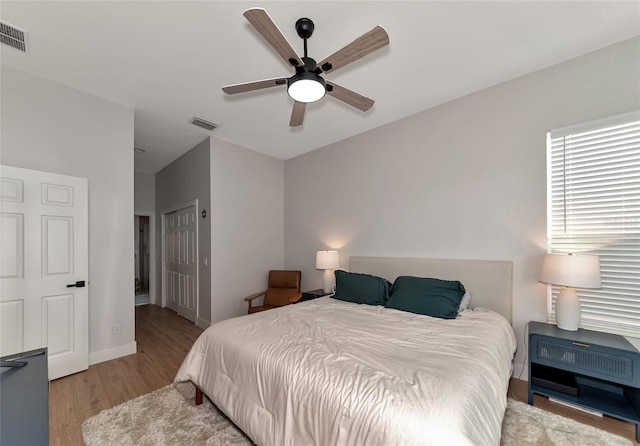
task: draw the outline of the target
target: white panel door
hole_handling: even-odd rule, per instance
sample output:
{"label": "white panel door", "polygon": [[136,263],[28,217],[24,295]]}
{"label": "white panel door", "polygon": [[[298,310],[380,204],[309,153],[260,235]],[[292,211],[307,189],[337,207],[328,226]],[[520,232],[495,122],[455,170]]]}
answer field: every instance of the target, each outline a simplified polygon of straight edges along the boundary
{"label": "white panel door", "polygon": [[48,347],[49,380],[88,369],[88,289],[86,285],[88,277],[88,183],[86,179],[0,165],[0,325],[0,352],[2,356],[43,347]]}
{"label": "white panel door", "polygon": [[166,282],[165,286],[167,306],[175,311],[181,316],[196,323],[198,294],[198,280],[197,276],[198,258],[197,248],[198,242],[196,207],[191,206],[165,215],[165,274]]}
{"label": "white panel door", "polygon": [[179,244],[177,228],[177,212],[172,212],[165,215],[165,249],[164,253],[165,257],[165,293],[167,306],[171,309],[177,312],[179,299],[176,287],[174,286],[176,279],[179,266],[178,257]]}

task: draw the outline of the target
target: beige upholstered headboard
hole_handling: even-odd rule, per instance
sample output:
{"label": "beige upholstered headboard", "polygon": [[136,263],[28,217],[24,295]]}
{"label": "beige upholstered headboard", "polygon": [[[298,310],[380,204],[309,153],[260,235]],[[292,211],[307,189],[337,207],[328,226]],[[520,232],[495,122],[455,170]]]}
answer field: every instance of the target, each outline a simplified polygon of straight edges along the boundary
{"label": "beige upholstered headboard", "polygon": [[508,261],[443,259],[409,258],[377,257],[350,257],[349,266],[349,271],[369,274],[381,277],[393,282],[397,276],[405,275],[436,278],[446,280],[459,280],[472,295],[470,307],[484,307],[500,313],[510,322],[512,321],[512,287],[513,263]]}

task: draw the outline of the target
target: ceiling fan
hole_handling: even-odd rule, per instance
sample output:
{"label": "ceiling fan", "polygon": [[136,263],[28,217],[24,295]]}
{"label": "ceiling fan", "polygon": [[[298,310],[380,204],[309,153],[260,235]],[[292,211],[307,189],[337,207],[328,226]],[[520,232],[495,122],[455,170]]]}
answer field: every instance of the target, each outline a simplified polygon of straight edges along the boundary
{"label": "ceiling fan", "polygon": [[314,24],[308,17],[297,20],[295,27],[299,36],[304,42],[304,55],[301,59],[263,8],[252,8],[245,11],[243,15],[286,62],[296,69],[292,77],[283,77],[225,86],[221,88],[228,95],[246,92],[283,85],[287,85],[288,94],[294,101],[294,103],[289,126],[302,126],[307,103],[318,101],[324,97],[326,93],[342,101],[363,111],[369,110],[373,106],[374,101],[339,85],[324,79],[320,74],[332,72],[373,52],[389,44],[388,34],[381,26],[377,26],[341,49],[319,62],[307,56],[307,42],[314,30]]}

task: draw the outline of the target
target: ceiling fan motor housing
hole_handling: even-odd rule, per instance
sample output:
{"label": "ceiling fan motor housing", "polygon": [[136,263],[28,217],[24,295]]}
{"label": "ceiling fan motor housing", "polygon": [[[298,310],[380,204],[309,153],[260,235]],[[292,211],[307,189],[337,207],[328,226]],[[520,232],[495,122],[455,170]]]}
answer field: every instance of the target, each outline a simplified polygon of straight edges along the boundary
{"label": "ceiling fan motor housing", "polygon": [[306,57],[301,57],[302,61],[304,62],[304,66],[299,66],[295,67],[297,73],[287,79],[287,83],[288,87],[293,83],[299,80],[306,79],[315,81],[321,84],[326,88],[326,82],[320,75],[322,71],[317,65],[316,61],[312,58]]}
{"label": "ceiling fan motor housing", "polygon": [[317,74],[319,74],[323,71],[317,67],[317,63],[316,62],[313,58],[307,57],[301,57],[302,61],[304,62],[304,66],[300,67],[300,66],[296,67],[296,71],[297,73],[304,72],[313,72]]}

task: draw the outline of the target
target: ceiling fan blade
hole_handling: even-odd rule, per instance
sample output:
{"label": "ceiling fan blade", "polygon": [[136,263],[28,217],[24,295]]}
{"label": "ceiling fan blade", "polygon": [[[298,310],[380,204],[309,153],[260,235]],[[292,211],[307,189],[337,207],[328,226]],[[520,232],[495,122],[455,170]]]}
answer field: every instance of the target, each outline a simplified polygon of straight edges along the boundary
{"label": "ceiling fan blade", "polygon": [[246,18],[262,36],[276,51],[285,61],[292,66],[303,66],[304,64],[300,58],[276,25],[267,13],[263,8],[251,8],[242,13]]}
{"label": "ceiling fan blade", "polygon": [[389,44],[389,38],[387,33],[382,27],[378,25],[370,31],[356,39],[352,42],[320,62],[317,65],[326,73],[332,72],[373,52]]}
{"label": "ceiling fan blade", "polygon": [[281,85],[286,85],[287,81],[287,78],[273,78],[275,79],[270,79],[239,84],[230,85],[222,87],[223,92],[230,95],[234,94],[247,92],[261,89],[273,87]]}
{"label": "ceiling fan blade", "polygon": [[306,103],[295,101],[294,104],[289,125],[293,127],[294,126],[299,126],[303,124],[304,117],[306,108]]}
{"label": "ceiling fan blade", "polygon": [[363,96],[350,90],[340,86],[332,82],[327,81],[326,83],[332,87],[332,89],[327,89],[327,94],[328,94],[346,103],[363,111],[369,110],[373,105],[375,101],[369,98]]}

